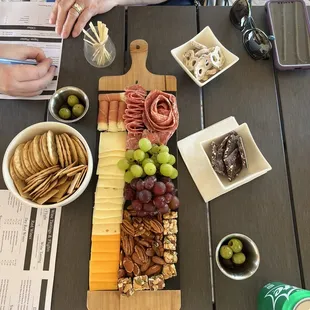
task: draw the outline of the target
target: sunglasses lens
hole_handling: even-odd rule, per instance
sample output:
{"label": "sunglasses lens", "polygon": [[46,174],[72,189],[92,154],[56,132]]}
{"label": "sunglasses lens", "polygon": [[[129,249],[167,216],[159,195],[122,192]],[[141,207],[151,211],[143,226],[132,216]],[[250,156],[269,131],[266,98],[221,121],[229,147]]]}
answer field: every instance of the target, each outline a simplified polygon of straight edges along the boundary
{"label": "sunglasses lens", "polygon": [[243,29],[245,25],[250,14],[250,10],[248,1],[246,0],[237,0],[233,5],[230,11],[230,19],[232,23],[235,27],[239,29]]}
{"label": "sunglasses lens", "polygon": [[258,29],[250,29],[245,32],[243,38],[243,42],[245,47],[248,52],[253,58],[258,60],[261,59],[268,59],[270,55],[270,52],[272,48],[270,41],[267,36],[264,32]]}

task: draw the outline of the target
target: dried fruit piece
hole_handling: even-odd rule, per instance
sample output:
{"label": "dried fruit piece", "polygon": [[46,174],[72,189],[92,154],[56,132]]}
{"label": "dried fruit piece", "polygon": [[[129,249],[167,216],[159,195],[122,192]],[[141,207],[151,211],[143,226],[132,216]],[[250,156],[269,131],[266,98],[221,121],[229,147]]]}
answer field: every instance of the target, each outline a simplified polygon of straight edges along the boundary
{"label": "dried fruit piece", "polygon": [[152,260],[155,264],[161,265],[165,265],[166,263],[164,259],[160,257],[156,256],[154,256],[153,255]]}
{"label": "dried fruit piece", "polygon": [[157,274],[161,272],[162,268],[162,266],[160,265],[155,264],[146,271],[145,270],[145,275],[149,276]]}
{"label": "dried fruit piece", "polygon": [[123,259],[123,265],[124,267],[127,272],[128,273],[129,273],[133,272],[134,266],[134,264],[131,258],[127,256]]}
{"label": "dried fruit piece", "polygon": [[150,290],[154,291],[161,290],[165,288],[165,281],[163,275],[157,275],[149,278],[149,284]]}
{"label": "dried fruit piece", "polygon": [[177,272],[174,264],[167,264],[163,266],[162,273],[164,277],[164,279],[168,279],[173,277],[176,276],[177,276]]}

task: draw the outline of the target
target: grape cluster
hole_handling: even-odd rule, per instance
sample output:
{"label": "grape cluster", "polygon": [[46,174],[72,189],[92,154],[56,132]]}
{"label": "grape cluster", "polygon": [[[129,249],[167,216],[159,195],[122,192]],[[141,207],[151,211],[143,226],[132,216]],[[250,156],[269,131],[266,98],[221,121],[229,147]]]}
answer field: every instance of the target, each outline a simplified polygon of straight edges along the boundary
{"label": "grape cluster", "polygon": [[154,216],[159,213],[164,214],[170,212],[170,210],[176,211],[179,207],[180,202],[176,194],[176,190],[171,178],[162,176],[157,179],[156,176],[147,176],[144,180],[140,178],[135,178],[131,180],[130,184],[126,184],[124,191],[124,199],[131,201],[132,208],[137,212],[137,216],[141,217],[150,216]]}
{"label": "grape cluster", "polygon": [[125,159],[119,160],[118,165],[119,169],[126,171],[124,178],[126,183],[130,183],[135,178],[142,178],[148,176],[154,176],[158,174],[175,179],[178,175],[178,171],[173,166],[176,161],[175,156],[169,153],[169,148],[165,145],[160,145],[152,144],[147,138],[143,138],[139,140],[139,149],[135,150],[127,150],[125,154]]}

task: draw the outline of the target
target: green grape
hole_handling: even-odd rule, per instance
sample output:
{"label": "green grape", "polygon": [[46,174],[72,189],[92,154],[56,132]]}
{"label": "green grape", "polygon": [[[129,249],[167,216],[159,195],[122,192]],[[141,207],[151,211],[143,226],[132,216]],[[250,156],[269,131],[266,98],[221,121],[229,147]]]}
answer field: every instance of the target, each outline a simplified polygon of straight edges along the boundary
{"label": "green grape", "polygon": [[149,139],[145,138],[143,138],[139,140],[139,146],[142,151],[147,152],[152,148],[152,145]]}
{"label": "green grape", "polygon": [[168,161],[170,157],[169,153],[167,152],[162,152],[157,155],[157,159],[158,163],[163,164],[168,163]]}
{"label": "green grape", "polygon": [[138,149],[134,151],[134,159],[137,161],[142,162],[145,158],[145,154],[142,150]]}
{"label": "green grape", "polygon": [[149,158],[149,156],[150,158],[149,153],[146,152],[145,154],[145,158]]}
{"label": "green grape", "polygon": [[169,164],[162,164],[160,167],[160,172],[163,176],[170,177],[172,173],[174,168]]}
{"label": "green grape", "polygon": [[130,183],[134,178],[134,177],[131,171],[127,171],[126,173],[125,171],[124,179],[126,183]]}
{"label": "green grape", "polygon": [[130,162],[133,162],[134,160],[134,150],[127,150],[125,154],[126,159]]}
{"label": "green grape", "polygon": [[145,159],[144,159],[142,163],[142,167],[144,168],[144,167],[147,163],[151,163],[154,164],[153,160],[151,158],[147,158]]}
{"label": "green grape", "polygon": [[156,174],[156,170],[157,170],[156,166],[152,163],[147,163],[144,167],[144,171],[147,175],[151,176]]}
{"label": "green grape", "polygon": [[155,144],[154,143],[150,151],[151,154],[155,154],[159,153],[159,146]]}
{"label": "green grape", "polygon": [[151,158],[153,161],[154,164],[158,169],[160,165],[157,160],[157,156],[155,153],[154,156],[153,154]]}
{"label": "green grape", "polygon": [[168,159],[168,164],[173,165],[175,164],[176,160],[175,156],[171,154],[170,153],[169,161]]}
{"label": "green grape", "polygon": [[174,168],[173,169],[172,174],[170,176],[171,179],[176,179],[178,176],[178,170]]}
{"label": "green grape", "polygon": [[159,147],[159,151],[160,153],[163,152],[168,152],[169,154],[169,150],[168,146],[164,145],[160,145]]}
{"label": "green grape", "polygon": [[119,169],[125,171],[130,167],[129,163],[127,159],[122,159],[118,161],[117,165]]}
{"label": "green grape", "polygon": [[131,172],[134,177],[137,178],[141,177],[143,173],[143,171],[142,167],[136,164],[135,164],[131,166],[130,169]]}

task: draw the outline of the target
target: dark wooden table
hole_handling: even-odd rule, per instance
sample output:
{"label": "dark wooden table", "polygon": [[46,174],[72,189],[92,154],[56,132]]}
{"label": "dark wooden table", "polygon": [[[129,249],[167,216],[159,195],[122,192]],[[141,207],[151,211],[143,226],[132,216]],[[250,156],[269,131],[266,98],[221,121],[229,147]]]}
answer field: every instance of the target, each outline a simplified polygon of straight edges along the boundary
{"label": "dark wooden table", "polygon": [[[182,298],[182,309],[189,310],[250,310],[255,309],[256,297],[261,286],[270,281],[280,281],[310,289],[310,265],[309,256],[310,216],[309,199],[310,167],[308,160],[310,153],[310,109],[308,104],[310,96],[310,72],[275,72],[271,61],[254,62],[243,49],[241,34],[228,22],[229,7],[204,7],[197,10],[193,7],[131,7],[127,12],[119,7],[99,18],[107,24],[117,49],[116,61],[108,69],[97,69],[90,67],[84,58],[82,38],[65,40],[58,87],[73,85],[81,88],[88,94],[91,104],[88,114],[80,123],[73,125],[86,137],[96,160],[97,152],[96,130],[98,78],[102,76],[123,74],[131,66],[127,48],[133,39],[145,39],[149,44],[148,69],[154,73],[175,75],[178,80],[178,104],[180,112],[179,140],[229,116],[235,116],[239,123],[247,122],[258,145],[273,168],[268,174],[218,198],[206,205],[197,190],[181,158],[179,158],[179,194],[182,204],[180,211],[180,267]],[[85,310],[88,285],[88,269],[93,201],[95,177],[87,190],[75,203],[62,209],[62,213],[52,306],[52,310]],[[208,24],[217,37],[227,48],[240,57],[240,61],[225,73],[202,89],[198,88],[171,57],[170,50],[188,40]],[[253,238],[261,251],[261,265],[256,274],[248,280],[236,282],[225,277],[210,259],[219,240],[225,235],[234,232],[241,232]],[[20,131],[33,123],[54,119],[47,113],[47,102],[23,101],[0,101],[0,159],[11,139]],[[263,8],[253,8],[254,16],[258,27],[266,30],[265,14]],[[0,188],[6,187],[0,174]]]}

